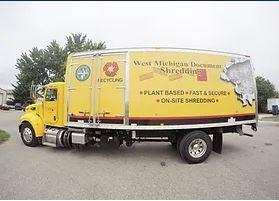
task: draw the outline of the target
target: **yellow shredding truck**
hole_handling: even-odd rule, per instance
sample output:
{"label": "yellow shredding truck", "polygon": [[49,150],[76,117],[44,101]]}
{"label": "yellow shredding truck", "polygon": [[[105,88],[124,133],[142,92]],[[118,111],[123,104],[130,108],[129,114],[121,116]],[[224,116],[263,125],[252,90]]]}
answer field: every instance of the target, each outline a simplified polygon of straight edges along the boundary
{"label": "yellow shredding truck", "polygon": [[76,148],[97,143],[104,145],[111,144],[117,147],[124,143],[129,147],[135,142],[153,141],[169,142],[176,147],[182,159],[190,163],[201,163],[208,157],[212,150],[218,153],[222,152],[223,133],[237,133],[250,136],[242,131],[242,125],[249,125],[255,132],[257,128],[257,98],[254,72],[249,56],[216,51],[174,48],[132,48],[130,49],[122,49],[102,50],[70,54],[67,59],[65,82],[55,82],[44,86],[43,98],[28,106],[20,119],[19,131],[24,144],[33,147],[41,144],[56,147]]}

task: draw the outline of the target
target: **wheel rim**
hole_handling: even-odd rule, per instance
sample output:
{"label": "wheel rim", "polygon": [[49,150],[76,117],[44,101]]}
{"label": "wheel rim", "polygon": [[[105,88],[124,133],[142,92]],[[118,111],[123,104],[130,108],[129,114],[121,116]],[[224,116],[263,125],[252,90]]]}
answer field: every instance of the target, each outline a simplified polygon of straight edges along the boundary
{"label": "wheel rim", "polygon": [[189,144],[188,151],[191,157],[195,158],[199,158],[203,156],[205,153],[207,149],[207,145],[205,141],[204,140],[199,138],[200,139],[195,139]]}
{"label": "wheel rim", "polygon": [[25,141],[29,143],[30,142],[32,141],[32,132],[30,128],[26,127],[25,129],[24,127],[23,133],[23,137]]}

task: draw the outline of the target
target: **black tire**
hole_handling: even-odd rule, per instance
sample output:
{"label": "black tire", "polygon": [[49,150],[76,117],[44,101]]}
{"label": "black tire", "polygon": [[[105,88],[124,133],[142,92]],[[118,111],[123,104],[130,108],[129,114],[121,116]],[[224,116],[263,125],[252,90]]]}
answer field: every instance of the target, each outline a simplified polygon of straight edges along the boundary
{"label": "black tire", "polygon": [[[206,160],[210,154],[212,150],[212,141],[210,137],[205,132],[201,131],[193,131],[183,136],[179,144],[179,152],[182,159],[189,163],[200,163]],[[197,147],[193,147],[196,146],[197,144]]]}
{"label": "black tire", "polygon": [[38,145],[39,145],[39,141],[37,137],[36,138],[35,133],[33,128],[30,124],[25,122],[25,123],[22,124],[21,129],[21,138],[23,142],[26,146],[34,147]]}
{"label": "black tire", "polygon": [[181,141],[184,136],[184,134],[183,136],[182,134],[178,136],[177,139],[176,148],[178,153],[180,154],[179,148],[180,144]]}

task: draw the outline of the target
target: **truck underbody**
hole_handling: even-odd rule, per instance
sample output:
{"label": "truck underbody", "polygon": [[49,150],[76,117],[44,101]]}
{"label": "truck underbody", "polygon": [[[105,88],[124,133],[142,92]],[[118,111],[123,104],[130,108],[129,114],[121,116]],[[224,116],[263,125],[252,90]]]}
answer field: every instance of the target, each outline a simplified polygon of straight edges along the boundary
{"label": "truck underbody", "polygon": [[[48,146],[57,147],[74,148],[78,149],[84,146],[93,145],[96,143],[102,146],[113,146],[117,148],[121,145],[124,144],[129,147],[136,142],[169,142],[178,149],[182,139],[189,134],[197,132],[202,132],[208,135],[212,136],[212,150],[220,154],[222,153],[223,135],[225,133],[237,133],[240,135],[244,135],[252,137],[252,135],[242,132],[242,125],[238,125],[236,126],[217,127],[209,128],[192,129],[166,130],[125,130],[113,129],[115,130],[107,129],[85,128],[66,127],[66,128],[48,127],[45,132],[44,136],[42,138],[42,144]],[[256,124],[251,124],[251,128],[256,131]]]}

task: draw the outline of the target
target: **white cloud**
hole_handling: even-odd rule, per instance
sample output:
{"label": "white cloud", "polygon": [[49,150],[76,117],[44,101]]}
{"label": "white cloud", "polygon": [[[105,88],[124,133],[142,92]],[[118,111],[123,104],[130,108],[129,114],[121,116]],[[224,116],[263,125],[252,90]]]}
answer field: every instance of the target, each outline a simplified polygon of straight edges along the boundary
{"label": "white cloud", "polygon": [[9,88],[9,82],[15,82],[15,66],[16,60],[22,52],[27,51],[35,46],[44,47],[54,38],[61,43],[65,43],[65,36],[71,33],[83,32],[95,41],[107,41],[108,48],[140,46],[156,46],[185,47],[203,49],[210,49],[247,54],[252,57],[257,75],[261,75],[269,79],[279,87],[279,71],[277,59],[279,52],[279,29],[278,25],[279,17],[279,2],[273,2],[150,2],[0,2],[0,13],[0,57],[0,87]]}

